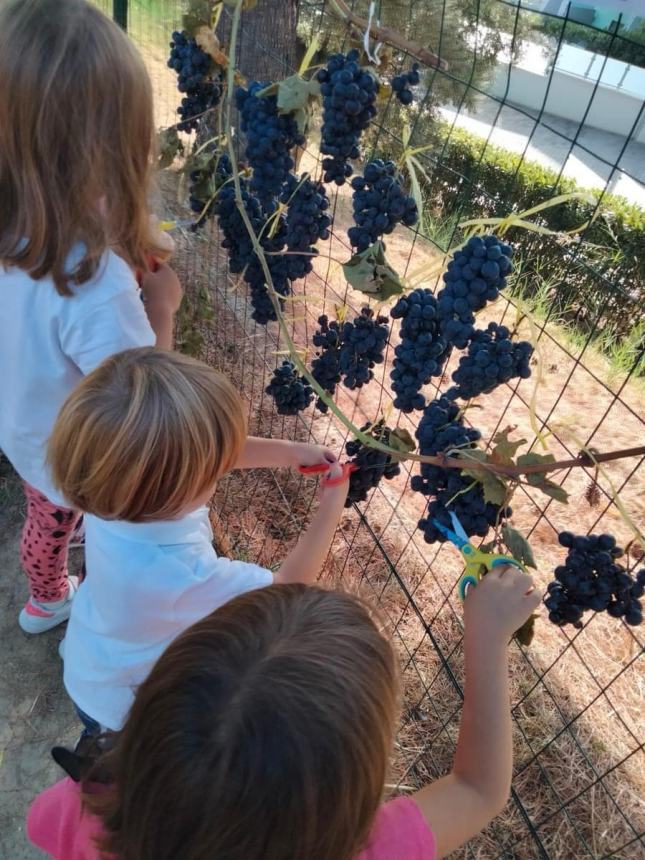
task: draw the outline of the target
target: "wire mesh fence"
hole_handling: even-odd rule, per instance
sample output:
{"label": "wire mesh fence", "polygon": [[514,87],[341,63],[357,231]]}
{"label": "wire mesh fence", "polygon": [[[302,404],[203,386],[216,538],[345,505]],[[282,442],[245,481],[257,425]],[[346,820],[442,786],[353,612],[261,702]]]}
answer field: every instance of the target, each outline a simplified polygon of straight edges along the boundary
{"label": "wire mesh fence", "polygon": [[[503,0],[442,1],[420,4],[407,0],[376,3],[375,15],[409,42],[418,41],[447,62],[447,68],[425,67],[412,110],[387,97],[365,138],[366,157],[382,155],[400,160],[413,147],[423,180],[424,220],[416,229],[398,228],[387,241],[388,259],[409,285],[438,289],[443,259],[463,238],[464,219],[507,217],[581,185],[597,189],[593,199],[575,199],[543,212],[539,224],[557,233],[510,230],[520,260],[512,285],[479,319],[504,323],[528,333],[536,348],[531,379],[510,382],[479,401],[483,408],[466,413],[487,442],[509,425],[538,452],[544,439],[556,459],[575,457],[582,448],[604,451],[633,446],[642,438],[644,219],[637,204],[644,199],[645,128],[643,93],[628,93],[620,135],[590,124],[607,87],[602,74],[623,48],[639,46],[620,25],[607,32],[595,79],[562,71],[569,20]],[[582,629],[556,628],[541,616],[531,647],[511,646],[515,766],[512,797],[502,816],[455,856],[486,858],[642,858],[645,824],[643,804],[643,632],[603,613],[589,614]],[[400,656],[404,680],[404,709],[389,789],[406,793],[447,771],[454,753],[462,695],[462,617],[455,589],[461,567],[451,545],[426,543],[417,527],[426,499],[409,490],[415,464],[405,461],[398,477],[380,484],[368,501],[346,511],[323,574],[326,581],[362,593],[378,605]],[[265,389],[287,346],[277,324],[256,325],[244,287],[230,272],[216,221],[199,230],[176,229],[176,266],[189,296],[178,329],[179,342],[233,378],[248,402],[252,433],[327,443],[339,451],[349,436],[344,424],[311,409],[295,417],[280,417]],[[557,532],[611,532],[628,549],[626,567],[638,567],[643,554],[622,514],[642,519],[642,455],[599,468],[564,468],[555,479],[569,493],[569,505],[560,505],[524,483],[513,500],[513,523],[529,538],[538,562],[537,580],[544,587],[563,556]],[[306,479],[277,471],[228,476],[220,485],[212,511],[218,551],[272,565],[281,560],[306,523],[316,492]],[[364,33],[340,21],[329,2],[260,2],[244,14],[235,65],[247,76],[276,81],[294,72],[307,44],[319,39],[316,63]],[[319,314],[358,313],[366,298],[349,287],[340,266],[353,253],[345,233],[352,221],[351,188],[332,188],[333,236],[321,246],[312,273],[296,285],[285,311],[293,340],[309,362]],[[127,4],[127,30],[143,52],[154,84],[158,125],[173,125],[179,100],[174,72],[166,66],[170,33],[180,27],[188,2],[132,0]],[[337,404],[356,426],[384,415],[414,435],[419,415],[393,412],[389,373],[395,345],[391,343],[374,379],[361,390],[338,389]],[[159,215],[186,219],[186,180],[179,160],[160,176]],[[542,89],[528,106],[517,102],[518,87],[539,53]],[[552,93],[572,83],[585,83],[568,119],[550,112],[558,107]],[[314,128],[298,168],[319,176],[321,160]],[[392,75],[419,59],[397,44],[390,57]],[[439,383],[425,388],[428,399],[444,388],[455,363],[452,359]],[[535,31],[546,18],[560,28],[555,36],[538,37]],[[350,13],[367,19],[369,2],[347,3]],[[123,16],[123,3],[101,3],[105,11]],[[231,9],[226,6],[219,26],[226,34]]]}

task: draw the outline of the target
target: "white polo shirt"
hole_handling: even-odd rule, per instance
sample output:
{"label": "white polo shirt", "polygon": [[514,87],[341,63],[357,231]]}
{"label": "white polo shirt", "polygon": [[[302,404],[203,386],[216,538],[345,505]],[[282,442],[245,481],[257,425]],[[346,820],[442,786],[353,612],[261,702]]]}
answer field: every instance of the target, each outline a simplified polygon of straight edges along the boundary
{"label": "white polo shirt", "polygon": [[[95,278],[80,286],[73,287],[74,295],[70,297],[59,296],[50,277],[37,281],[18,268],[4,269],[0,263],[0,447],[22,478],[35,487],[56,504],[65,505],[65,500],[53,486],[45,464],[46,444],[61,406],[80,380],[109,356],[128,348],[153,345],[156,339],[146,315],[132,271],[126,263],[113,252],[107,252],[100,263]],[[68,265],[71,270],[83,251],[79,245],[70,256]]]}
{"label": "white polo shirt", "polygon": [[85,515],[87,577],[75,597],[65,639],[64,662],[64,682],[70,696],[79,708],[107,729],[120,730],[132,703],[137,686],[146,678],[154,664],[170,642],[186,629],[237,595],[273,583],[272,572],[256,565],[217,557],[212,545],[212,535],[207,508],[201,508],[177,520],[137,524],[120,521],[108,521]]}

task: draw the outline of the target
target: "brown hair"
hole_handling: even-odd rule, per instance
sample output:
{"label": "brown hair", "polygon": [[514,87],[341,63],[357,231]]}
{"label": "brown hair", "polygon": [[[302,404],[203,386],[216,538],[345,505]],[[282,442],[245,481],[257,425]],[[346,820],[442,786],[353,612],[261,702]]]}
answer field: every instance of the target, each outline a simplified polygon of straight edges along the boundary
{"label": "brown hair", "polygon": [[100,847],[124,860],[203,860],[207,857],[239,860],[351,860],[364,845],[382,797],[398,708],[398,673],[392,649],[373,622],[367,607],[356,596],[298,584],[273,586],[237,597],[185,632],[169,646],[140,688],[115,748],[97,763],[97,773],[111,775],[110,785],[101,793],[91,792],[92,773],[85,782],[85,805],[101,818],[106,833]]}
{"label": "brown hair", "polygon": [[[154,141],[154,122],[151,84],[142,59],[131,42],[113,22],[86,0],[0,0],[0,239],[0,263],[21,268],[36,280],[50,275],[60,295],[72,295],[70,285],[84,283],[95,275],[102,255],[113,244],[131,265],[147,270],[146,255],[158,249],[150,227],[147,197],[149,191]],[[84,245],[84,255],[73,271],[67,271],[69,253],[78,241]]]}
{"label": "brown hair", "polygon": [[174,518],[186,510],[188,505],[210,490],[218,478],[235,465],[246,439],[246,423],[241,399],[229,381],[205,363],[177,353],[146,347],[115,354],[82,380],[63,405],[49,441],[48,458],[55,483],[73,507],[106,519],[119,519],[136,522]]}

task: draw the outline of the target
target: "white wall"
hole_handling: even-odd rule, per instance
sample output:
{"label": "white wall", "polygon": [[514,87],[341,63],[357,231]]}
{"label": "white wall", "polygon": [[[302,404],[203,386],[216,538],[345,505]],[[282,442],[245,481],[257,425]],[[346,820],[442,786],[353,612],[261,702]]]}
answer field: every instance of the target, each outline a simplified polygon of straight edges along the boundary
{"label": "white wall", "polygon": [[[642,98],[601,84],[594,93],[594,82],[556,69],[552,77],[517,66],[512,67],[508,83],[508,65],[500,63],[490,89],[491,94],[535,111],[542,109],[548,84],[551,79],[548,96],[544,108],[544,112],[573,121],[581,121],[592,97],[592,103],[585,121],[586,125],[625,136],[629,134],[642,105]],[[645,122],[641,121],[633,139],[645,144]],[[507,82],[510,87],[506,95]]]}

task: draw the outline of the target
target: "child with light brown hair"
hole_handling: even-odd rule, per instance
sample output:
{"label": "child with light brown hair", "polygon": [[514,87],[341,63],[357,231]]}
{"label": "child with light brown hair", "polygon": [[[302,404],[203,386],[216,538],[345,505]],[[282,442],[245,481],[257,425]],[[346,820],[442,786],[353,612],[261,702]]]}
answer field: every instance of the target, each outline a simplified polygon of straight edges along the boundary
{"label": "child with light brown hair", "polygon": [[[151,273],[150,257],[166,259],[168,248],[150,219],[148,201],[151,185],[155,131],[151,83],[142,59],[124,32],[87,0],[0,0],[0,446],[23,480],[27,499],[27,517],[21,543],[21,562],[28,579],[30,595],[18,619],[25,633],[41,633],[67,620],[78,580],[68,576],[68,546],[80,515],[54,486],[45,461],[46,442],[60,407],[75,385],[107,356],[127,348],[155,344],[171,348],[174,316],[182,296],[176,274],[163,262]],[[133,270],[142,274],[142,303]]]}
{"label": "child with light brown hair", "polygon": [[[319,446],[280,440],[247,438],[244,405],[230,382],[206,364],[180,354],[149,348],[127,350],[106,360],[80,383],[63,406],[50,439],[48,456],[54,483],[67,500],[85,515],[87,578],[78,589],[64,642],[64,683],[88,732],[120,728],[137,689],[165,648],[183,630],[238,594],[273,583],[310,582],[317,576],[328,551],[346,499],[348,483],[332,452]],[[216,556],[206,505],[222,475],[235,468],[316,466],[321,465],[334,480],[334,486],[324,486],[316,515],[298,543],[275,573],[254,564]]]}
{"label": "child with light brown hair", "polygon": [[456,755],[450,773],[409,796],[382,803],[399,711],[399,673],[392,647],[377,628],[366,605],[354,596],[300,585],[274,586],[237,597],[186,631],[169,646],[138,691],[121,734],[105,738],[99,759],[54,751],[76,781],[64,779],[37,797],[28,815],[27,830],[30,840],[57,860],[359,860],[432,860],[445,857],[479,832],[504,807],[509,795],[512,767],[512,742],[507,659],[508,641],[541,601],[529,575],[509,567],[493,569],[465,598],[465,697]]}

